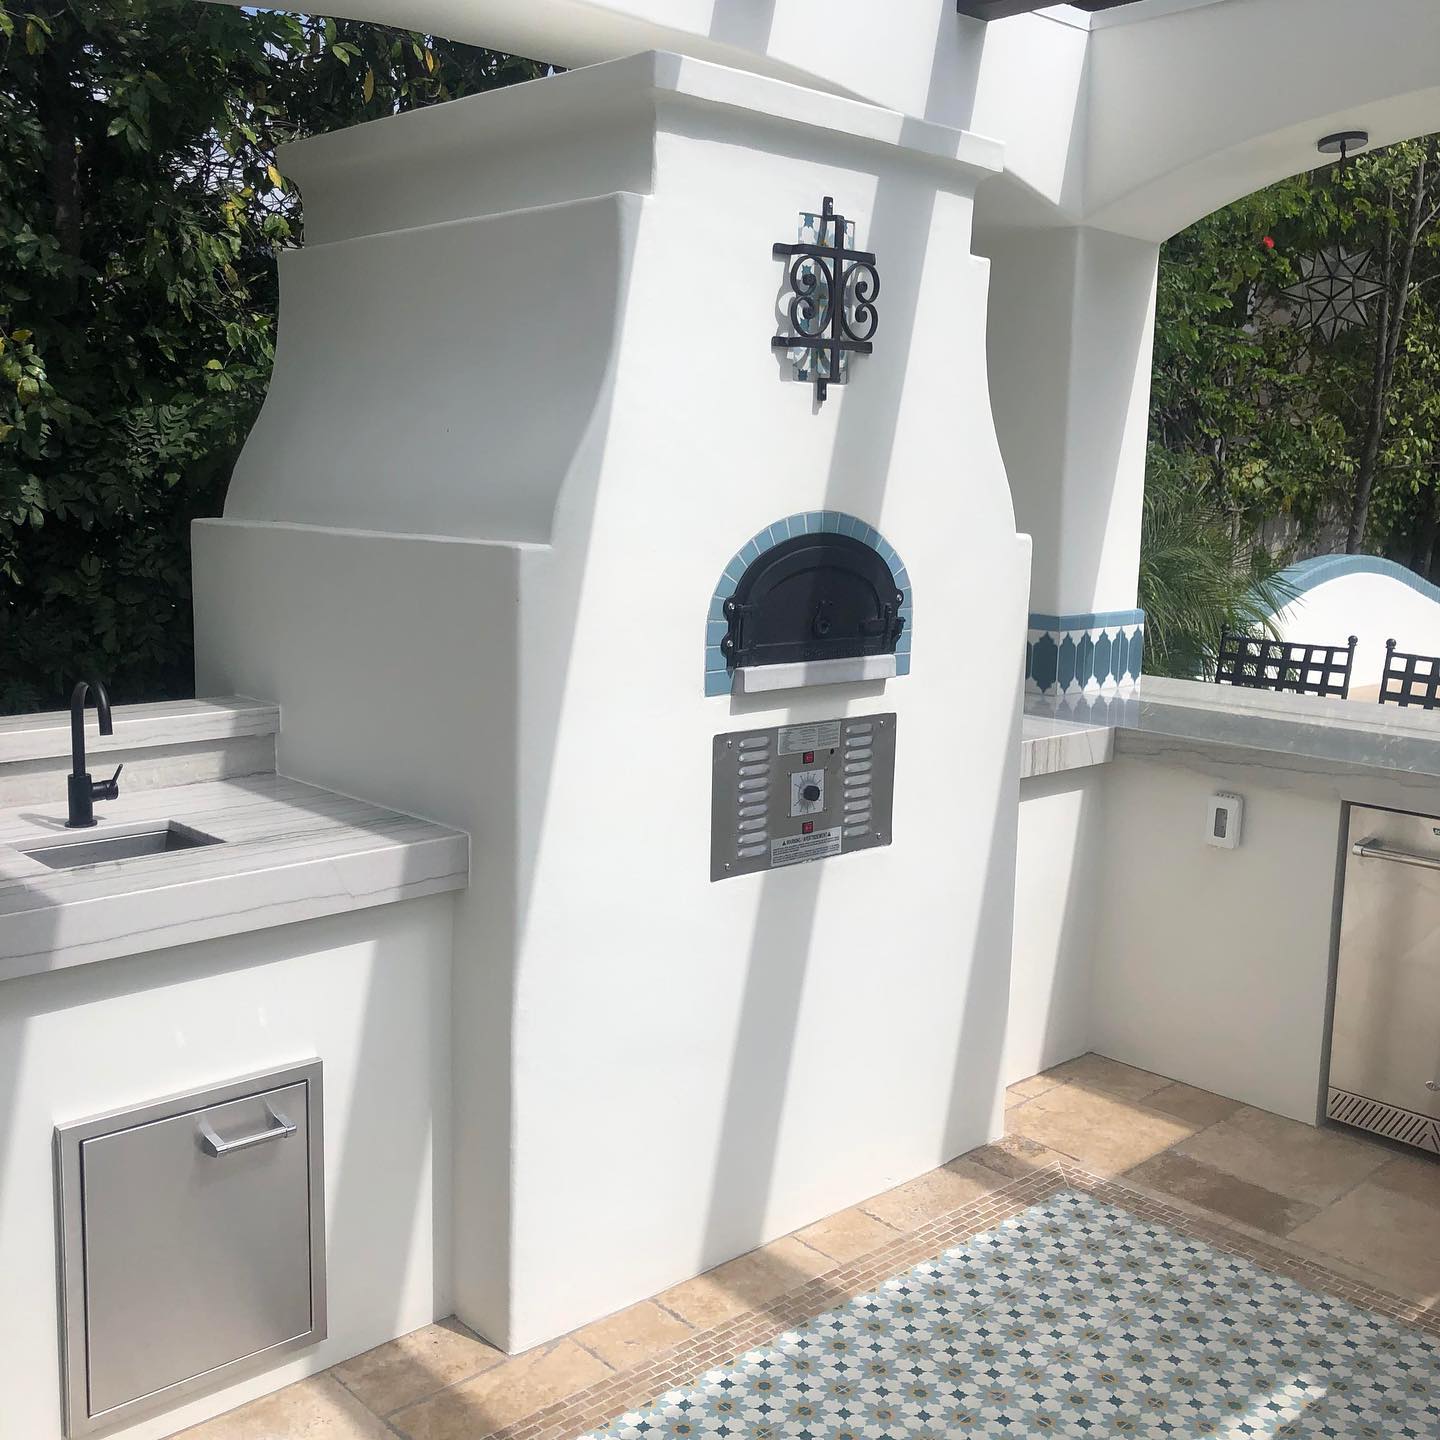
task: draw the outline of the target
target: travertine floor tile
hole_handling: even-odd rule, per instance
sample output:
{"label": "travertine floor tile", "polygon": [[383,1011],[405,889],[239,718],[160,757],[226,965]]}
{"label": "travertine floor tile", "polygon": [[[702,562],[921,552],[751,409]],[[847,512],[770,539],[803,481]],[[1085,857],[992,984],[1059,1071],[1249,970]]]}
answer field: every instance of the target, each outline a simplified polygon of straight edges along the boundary
{"label": "travertine floor tile", "polygon": [[1187,1139],[1177,1147],[1184,1154],[1277,1193],[1323,1208],[1371,1174],[1391,1157],[1383,1148],[1245,1106],[1231,1117]]}
{"label": "travertine floor tile", "polygon": [[690,1325],[652,1301],[644,1301],[595,1322],[574,1333],[574,1339],[619,1371],[635,1366],[678,1343],[693,1330]]}
{"label": "travertine floor tile", "polygon": [[1124,1179],[1197,1205],[1222,1218],[1240,1222],[1255,1229],[1282,1235],[1319,1213],[1315,1207],[1283,1196],[1173,1151],[1165,1151],[1127,1172]]}
{"label": "travertine floor tile", "polygon": [[1013,1119],[1015,1133],[1076,1159],[1094,1172],[1112,1175],[1128,1170],[1193,1133],[1195,1126],[1177,1118],[1147,1110],[1141,1105],[1075,1085],[1065,1085],[1027,1102]]}
{"label": "travertine floor tile", "polygon": [[1291,1233],[1290,1240],[1365,1269],[1380,1287],[1428,1304],[1440,1303],[1440,1239],[1435,1205],[1371,1181],[1366,1181]]}
{"label": "travertine floor tile", "polygon": [[500,1363],[506,1358],[503,1352],[483,1341],[454,1318],[422,1328],[335,1366],[332,1373],[371,1409],[383,1416]]}
{"label": "travertine floor tile", "polygon": [[724,1264],[655,1296],[657,1302],[698,1328],[713,1325],[765,1303],[835,1266],[833,1260],[790,1236],[781,1239]]}
{"label": "travertine floor tile", "polygon": [[287,1387],[183,1432],[184,1440],[388,1440],[390,1431],[335,1380],[324,1373]]}
{"label": "travertine floor tile", "polygon": [[1242,1104],[1210,1092],[1176,1082],[1165,1086],[1145,1096],[1144,1102],[1147,1107],[1175,1116],[1199,1127],[1207,1127],[1229,1117],[1242,1108]]}
{"label": "travertine floor tile", "polygon": [[900,1231],[914,1230],[934,1219],[949,1213],[1004,1184],[1004,1179],[996,1173],[962,1158],[864,1202],[861,1207],[869,1214]]}
{"label": "travertine floor tile", "polygon": [[1412,1157],[1400,1155],[1388,1161],[1369,1177],[1372,1182],[1385,1188],[1440,1209],[1440,1159],[1418,1154]]}
{"label": "travertine floor tile", "polygon": [[1060,1083],[1071,1084],[1116,1095],[1124,1099],[1139,1100],[1171,1083],[1167,1078],[1091,1052],[1063,1063],[1044,1073],[1044,1077]]}
{"label": "travertine floor tile", "polygon": [[600,1360],[568,1339],[518,1355],[478,1376],[391,1416],[390,1424],[410,1440],[477,1440],[571,1395],[613,1372]]}
{"label": "travertine floor tile", "polygon": [[741,1314],[749,1305],[712,1270],[660,1293],[655,1298],[658,1303],[697,1328],[706,1328]]}
{"label": "travertine floor tile", "polygon": [[796,1232],[796,1237],[810,1247],[842,1263],[858,1259],[895,1240],[898,1232],[855,1206]]}
{"label": "travertine floor tile", "polygon": [[1007,1105],[1035,1097],[1064,1082],[1050,1074],[1040,1074],[1017,1082],[1007,1087]]}
{"label": "travertine floor tile", "polygon": [[1007,1111],[1007,1129],[1012,1131],[1000,1139],[970,1152],[962,1158],[967,1161],[996,1172],[1007,1180],[1021,1179],[1067,1158],[1048,1148],[1013,1131]]}

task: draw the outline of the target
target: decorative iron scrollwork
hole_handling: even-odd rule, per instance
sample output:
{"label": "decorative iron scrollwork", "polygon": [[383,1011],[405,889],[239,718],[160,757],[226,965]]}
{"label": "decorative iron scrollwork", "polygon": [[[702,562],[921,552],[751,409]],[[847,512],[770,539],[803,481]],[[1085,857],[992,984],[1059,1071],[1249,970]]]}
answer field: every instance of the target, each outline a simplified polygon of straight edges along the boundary
{"label": "decorative iron scrollwork", "polygon": [[773,257],[789,260],[787,315],[790,333],[772,336],[772,349],[810,351],[818,401],[824,403],[830,382],[840,380],[843,356],[849,353],[871,353],[878,324],[877,300],[881,288],[875,254],[847,248],[847,219],[835,213],[832,196],[824,199],[816,243],[774,244]]}

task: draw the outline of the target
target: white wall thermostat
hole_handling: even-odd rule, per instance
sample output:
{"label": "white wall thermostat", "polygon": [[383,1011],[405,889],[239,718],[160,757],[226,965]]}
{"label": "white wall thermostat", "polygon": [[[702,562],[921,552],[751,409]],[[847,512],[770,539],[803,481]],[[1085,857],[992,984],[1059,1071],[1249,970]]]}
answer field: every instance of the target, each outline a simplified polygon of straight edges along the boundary
{"label": "white wall thermostat", "polygon": [[1234,794],[1219,793],[1209,798],[1205,841],[1212,846],[1225,849],[1235,849],[1240,845],[1244,803],[1242,798]]}

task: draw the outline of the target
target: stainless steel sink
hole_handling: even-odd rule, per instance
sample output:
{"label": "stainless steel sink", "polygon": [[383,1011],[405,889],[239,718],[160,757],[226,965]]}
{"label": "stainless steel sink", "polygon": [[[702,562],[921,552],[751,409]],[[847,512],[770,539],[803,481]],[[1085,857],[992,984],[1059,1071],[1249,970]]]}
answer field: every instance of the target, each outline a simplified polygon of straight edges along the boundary
{"label": "stainless steel sink", "polygon": [[172,821],[161,827],[118,835],[64,841],[26,850],[21,853],[53,869],[67,869],[95,865],[112,861],[136,859],[222,843],[217,838]]}

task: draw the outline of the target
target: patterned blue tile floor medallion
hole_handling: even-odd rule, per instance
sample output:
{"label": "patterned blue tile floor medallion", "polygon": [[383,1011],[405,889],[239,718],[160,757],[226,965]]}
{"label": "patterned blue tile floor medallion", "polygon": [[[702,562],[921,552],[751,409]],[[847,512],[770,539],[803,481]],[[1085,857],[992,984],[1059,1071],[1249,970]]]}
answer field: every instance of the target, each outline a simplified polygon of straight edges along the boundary
{"label": "patterned blue tile floor medallion", "polygon": [[753,1440],[947,1440],[951,1437],[1154,1437],[1158,1440],[1249,1437],[1440,1437],[1440,1345],[1425,1335],[1079,1192],[1061,1190],[1028,1210],[722,1367],[593,1433],[608,1440],[686,1440],[730,1436]]}

